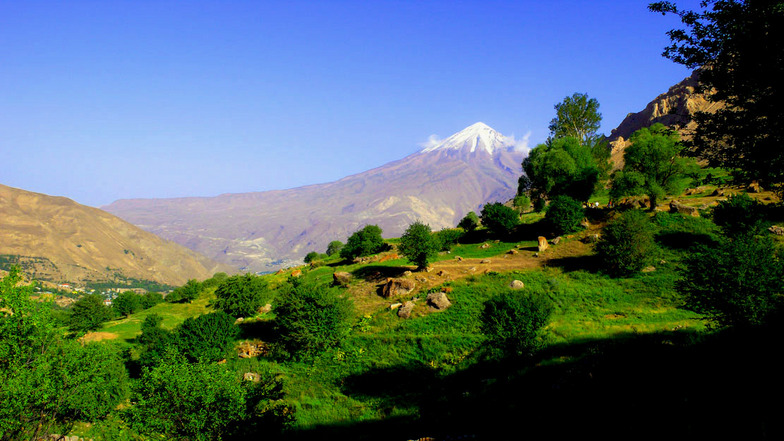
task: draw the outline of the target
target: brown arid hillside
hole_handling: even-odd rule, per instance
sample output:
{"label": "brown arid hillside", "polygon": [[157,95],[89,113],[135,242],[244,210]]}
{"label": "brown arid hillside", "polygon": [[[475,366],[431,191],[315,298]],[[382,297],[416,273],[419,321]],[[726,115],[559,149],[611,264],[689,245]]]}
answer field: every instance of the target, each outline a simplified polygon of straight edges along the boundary
{"label": "brown arid hillside", "polygon": [[610,135],[607,140],[612,150],[611,156],[615,169],[623,167],[623,152],[629,144],[628,139],[637,130],[659,123],[678,131],[684,140],[690,140],[696,125],[692,118],[696,112],[714,112],[722,107],[721,103],[708,101],[706,94],[698,90],[699,82],[699,70],[670,88],[667,92],[660,95],[646,105],[645,109],[636,113],[630,113]]}
{"label": "brown arid hillside", "polygon": [[389,164],[333,182],[285,190],[224,195],[202,198],[120,200],[102,208],[142,228],[186,246],[217,261],[248,271],[270,271],[299,261],[310,251],[324,252],[329,242],[335,240],[345,241],[350,234],[368,224],[379,224],[385,237],[397,237],[413,222],[419,220],[430,225],[433,230],[454,226],[469,211],[478,210],[484,203],[511,199],[516,192],[524,152],[510,140],[484,124],[477,123],[436,145]]}
{"label": "brown arid hillside", "polygon": [[99,209],[81,205],[67,198],[40,194],[0,185],[0,259],[4,265],[20,264],[27,277],[45,281],[78,283],[91,282],[123,282],[131,279],[155,282],[168,285],[180,285],[193,278],[202,280],[211,277],[213,272],[228,269],[184,247],[156,236]]}

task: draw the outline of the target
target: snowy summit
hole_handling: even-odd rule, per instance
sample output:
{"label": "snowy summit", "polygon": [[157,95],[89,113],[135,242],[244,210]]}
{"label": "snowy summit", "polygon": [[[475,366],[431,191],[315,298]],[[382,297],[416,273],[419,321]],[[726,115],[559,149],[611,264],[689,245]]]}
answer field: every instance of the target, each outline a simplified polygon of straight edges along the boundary
{"label": "snowy summit", "polygon": [[492,154],[499,150],[510,150],[515,149],[516,145],[514,138],[504,136],[482,122],[478,122],[454,134],[441,142],[427,147],[422,150],[422,154],[438,150],[460,150],[470,152],[485,150],[488,154]]}

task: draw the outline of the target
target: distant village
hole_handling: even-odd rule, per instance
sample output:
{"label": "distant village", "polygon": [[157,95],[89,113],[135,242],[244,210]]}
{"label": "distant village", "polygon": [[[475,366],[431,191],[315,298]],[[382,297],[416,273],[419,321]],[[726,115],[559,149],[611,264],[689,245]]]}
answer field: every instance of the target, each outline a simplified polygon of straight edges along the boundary
{"label": "distant village", "polygon": [[[37,286],[35,289],[42,297],[54,297],[57,304],[61,306],[67,306],[73,303],[80,297],[87,294],[100,294],[104,299],[105,306],[111,306],[114,299],[118,297],[120,293],[130,291],[140,295],[146,294],[148,290],[144,288],[117,287],[105,288],[98,290],[81,287],[77,287],[69,283],[62,283],[57,285],[57,289],[53,291],[44,287]],[[161,293],[164,297],[172,291],[170,290]]]}

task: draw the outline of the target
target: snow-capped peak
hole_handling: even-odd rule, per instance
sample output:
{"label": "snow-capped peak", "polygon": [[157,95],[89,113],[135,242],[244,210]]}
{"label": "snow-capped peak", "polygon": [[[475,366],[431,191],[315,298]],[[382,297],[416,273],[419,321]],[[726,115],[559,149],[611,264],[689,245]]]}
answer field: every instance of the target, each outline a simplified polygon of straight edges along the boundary
{"label": "snow-capped peak", "polygon": [[471,152],[482,150],[492,154],[497,150],[510,150],[518,147],[513,137],[507,137],[502,135],[482,122],[478,122],[470,126],[440,142],[435,142],[431,136],[431,143],[421,151],[424,153],[440,150],[461,150]]}

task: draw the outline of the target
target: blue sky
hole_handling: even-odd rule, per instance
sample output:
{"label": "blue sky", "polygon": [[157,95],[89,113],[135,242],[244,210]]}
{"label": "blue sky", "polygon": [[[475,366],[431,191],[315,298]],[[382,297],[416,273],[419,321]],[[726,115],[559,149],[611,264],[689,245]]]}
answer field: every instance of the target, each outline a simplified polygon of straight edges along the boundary
{"label": "blue sky", "polygon": [[[335,180],[412,154],[432,135],[444,138],[479,120],[506,135],[529,136],[531,147],[545,140],[556,102],[577,91],[599,100],[605,133],[690,73],[685,68],[659,56],[668,41],[665,31],[679,25],[675,18],[647,12],[647,1],[572,0],[538,1],[142,1],[0,1],[0,184],[66,197],[96,207],[121,198],[199,196],[280,189]],[[694,9],[698,1],[679,1],[679,5]]]}

